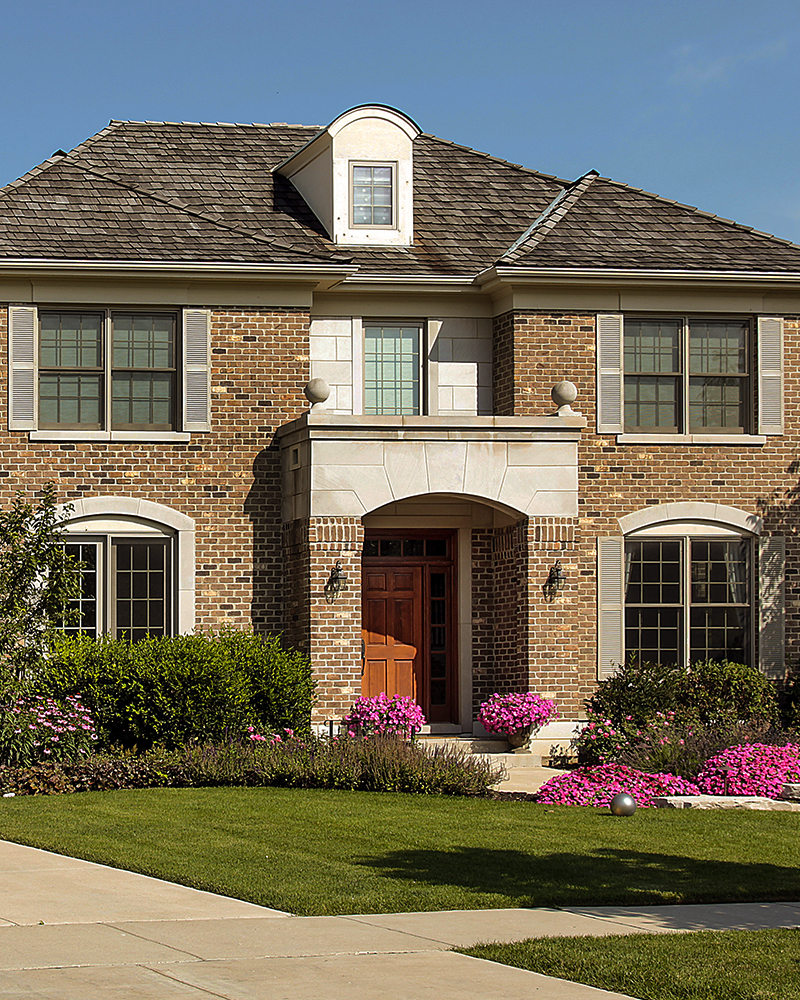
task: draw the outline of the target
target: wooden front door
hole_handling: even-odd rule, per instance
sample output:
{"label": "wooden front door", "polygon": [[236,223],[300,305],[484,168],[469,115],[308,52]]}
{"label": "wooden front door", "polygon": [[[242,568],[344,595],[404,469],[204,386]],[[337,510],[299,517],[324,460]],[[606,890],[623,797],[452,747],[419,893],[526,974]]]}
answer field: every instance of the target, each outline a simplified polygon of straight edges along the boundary
{"label": "wooden front door", "polygon": [[421,533],[377,531],[367,533],[362,564],[362,614],[363,644],[362,695],[374,696],[382,692],[412,697],[421,707],[429,722],[455,722],[456,695],[453,534],[441,532]]}

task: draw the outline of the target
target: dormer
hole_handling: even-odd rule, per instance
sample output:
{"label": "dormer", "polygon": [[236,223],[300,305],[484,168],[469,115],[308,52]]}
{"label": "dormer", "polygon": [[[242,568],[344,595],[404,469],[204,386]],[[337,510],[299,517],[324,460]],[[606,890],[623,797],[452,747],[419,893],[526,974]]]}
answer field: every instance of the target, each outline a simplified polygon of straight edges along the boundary
{"label": "dormer", "polygon": [[411,119],[397,110],[381,105],[362,105],[343,113],[289,158],[275,168],[275,172],[291,180],[337,245],[410,246],[413,241],[413,140],[421,131]]}

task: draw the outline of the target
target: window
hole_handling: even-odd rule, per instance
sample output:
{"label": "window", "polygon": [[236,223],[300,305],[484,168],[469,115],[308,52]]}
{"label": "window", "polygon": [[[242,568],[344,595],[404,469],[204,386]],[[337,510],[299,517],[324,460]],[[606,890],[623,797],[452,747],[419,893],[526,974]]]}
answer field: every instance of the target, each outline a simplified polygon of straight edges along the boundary
{"label": "window", "polygon": [[712,659],[751,663],[750,541],[743,538],[700,538],[662,539],[649,537],[641,540],[627,540],[625,546],[625,654],[637,654],[645,661],[667,664]]}
{"label": "window", "polygon": [[597,433],[621,435],[621,443],[645,443],[663,440],[667,434],[686,443],[708,443],[726,436],[743,444],[764,445],[766,435],[783,435],[783,318],[769,316],[728,318],[688,316],[626,316],[615,313],[597,315]]}
{"label": "window", "polygon": [[364,414],[421,414],[421,327],[417,325],[371,325],[364,323]]}
{"label": "window", "polygon": [[190,432],[210,430],[210,310],[184,309],[181,317],[175,312],[104,309],[68,309],[9,306],[9,430],[31,430],[33,439],[148,440],[187,440]]}
{"label": "window", "polygon": [[672,433],[699,431],[745,433],[749,431],[750,395],[750,320],[709,320],[686,317],[669,319],[638,319],[625,317],[624,326],[624,426],[626,432],[654,431]]}
{"label": "window", "polygon": [[173,430],[175,425],[176,399],[176,319],[170,314],[41,312],[39,318],[39,427],[43,429],[62,429]]}
{"label": "window", "polygon": [[170,635],[172,615],[171,584],[171,540],[167,538],[103,537],[67,540],[66,551],[82,564],[80,597],[71,602],[71,606],[80,613],[80,623],[64,629],[69,633],[84,633],[92,635],[108,632],[117,638],[127,637],[134,642],[147,636]]}
{"label": "window", "polygon": [[394,165],[385,163],[379,164],[355,163],[351,165],[351,225],[355,228],[361,227],[380,228],[393,228],[395,224]]}

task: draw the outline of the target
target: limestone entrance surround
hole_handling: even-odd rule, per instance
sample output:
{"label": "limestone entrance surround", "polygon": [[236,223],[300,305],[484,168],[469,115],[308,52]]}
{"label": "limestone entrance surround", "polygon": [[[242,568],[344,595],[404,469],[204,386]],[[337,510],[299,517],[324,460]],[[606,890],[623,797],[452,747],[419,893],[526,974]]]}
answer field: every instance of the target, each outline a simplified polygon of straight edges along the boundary
{"label": "limestone entrance surround", "polygon": [[315,409],[277,430],[282,452],[284,523],[307,517],[360,517],[392,501],[434,493],[475,497],[531,517],[573,517],[577,515],[578,468],[576,450],[586,419],[578,414],[537,417],[506,417],[358,416],[335,414]]}

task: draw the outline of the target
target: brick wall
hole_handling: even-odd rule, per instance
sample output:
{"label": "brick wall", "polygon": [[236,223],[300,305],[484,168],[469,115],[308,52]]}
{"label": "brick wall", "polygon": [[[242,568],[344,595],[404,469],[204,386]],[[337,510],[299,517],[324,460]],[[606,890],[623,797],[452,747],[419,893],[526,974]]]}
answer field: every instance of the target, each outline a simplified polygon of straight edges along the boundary
{"label": "brick wall", "polygon": [[[317,701],[312,717],[315,722],[342,718],[361,691],[361,554],[363,546],[363,526],[358,518],[320,517],[291,522],[284,527],[285,562],[287,569],[287,640],[310,655],[317,684]],[[329,601],[324,591],[336,561],[341,562],[342,572],[348,578],[340,593]]]}
{"label": "brick wall", "polygon": [[196,520],[197,626],[204,627],[237,626],[280,632],[283,622],[279,452],[274,439],[275,429],[308,409],[302,392],[309,376],[307,311],[298,309],[212,309],[212,432],[193,434],[189,444],[80,442],[45,443],[29,441],[27,432],[7,432],[7,308],[0,309],[0,372],[0,503],[7,505],[16,489],[33,490],[54,479],[61,500],[100,496],[130,496],[162,503]]}
{"label": "brick wall", "polygon": [[[574,407],[586,416],[589,424],[582,436],[579,452],[579,514],[573,539],[561,557],[569,577],[566,592],[555,604],[552,619],[543,619],[536,601],[530,603],[531,673],[557,690],[574,693],[569,705],[579,705],[596,678],[596,538],[619,533],[618,517],[650,505],[693,500],[730,505],[763,517],[765,533],[785,534],[787,542],[787,665],[797,664],[800,657],[800,588],[798,531],[800,500],[798,450],[800,439],[800,317],[785,318],[785,435],[769,438],[764,446],[656,444],[640,445],[617,444],[615,436],[595,434],[595,314],[525,312],[500,316],[494,324],[502,345],[513,334],[514,350],[513,379],[500,380],[500,391],[511,395],[513,414],[543,414],[551,411],[550,389],[562,377],[577,384],[579,395]],[[533,539],[530,543],[532,579],[544,581],[548,564],[558,551]],[[566,641],[571,654],[570,663],[558,667],[556,653]],[[501,394],[497,409],[508,406]]]}

